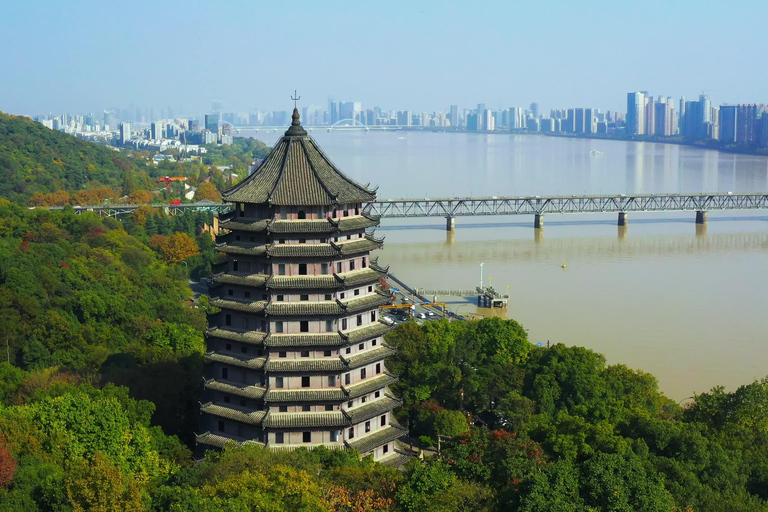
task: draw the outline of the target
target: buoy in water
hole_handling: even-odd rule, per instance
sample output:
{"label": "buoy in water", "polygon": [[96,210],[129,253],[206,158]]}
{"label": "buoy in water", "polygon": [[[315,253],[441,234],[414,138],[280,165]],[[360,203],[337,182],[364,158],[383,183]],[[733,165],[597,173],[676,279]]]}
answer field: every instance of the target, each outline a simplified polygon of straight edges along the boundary
{"label": "buoy in water", "polygon": [[562,269],[566,269],[567,267],[566,263],[563,263],[561,267]]}

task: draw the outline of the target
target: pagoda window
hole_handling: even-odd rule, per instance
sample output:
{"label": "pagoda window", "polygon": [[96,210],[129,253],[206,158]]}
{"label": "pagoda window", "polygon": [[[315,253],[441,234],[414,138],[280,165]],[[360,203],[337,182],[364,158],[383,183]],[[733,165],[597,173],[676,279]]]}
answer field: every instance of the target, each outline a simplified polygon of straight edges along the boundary
{"label": "pagoda window", "polygon": [[240,406],[242,407],[246,407],[247,405],[247,400],[243,399],[241,399],[240,402]]}
{"label": "pagoda window", "polygon": [[335,431],[331,431],[330,436],[330,441],[333,442],[338,442],[338,432],[334,430]]}
{"label": "pagoda window", "polygon": [[381,393],[380,391],[376,391],[374,394],[375,399],[376,398],[379,398]]}
{"label": "pagoda window", "polygon": [[325,407],[325,411],[332,411],[334,410],[334,406],[330,404],[326,404]]}
{"label": "pagoda window", "polygon": [[355,210],[355,215],[359,215],[359,207],[356,207]]}
{"label": "pagoda window", "polygon": [[344,299],[345,297],[345,292],[341,292],[340,295],[340,299]]}
{"label": "pagoda window", "polygon": [[366,368],[362,368],[360,371],[360,377],[361,379],[365,379],[366,377],[367,371],[366,373]]}
{"label": "pagoda window", "polygon": [[244,297],[246,298],[250,298],[251,296],[251,292],[249,291],[245,291],[244,293]]}
{"label": "pagoda window", "polygon": [[389,445],[387,444],[386,443],[383,447],[382,452],[384,454],[388,453],[389,449]]}
{"label": "pagoda window", "polygon": [[238,260],[233,260],[232,263],[232,270],[234,271],[238,271],[239,267]]}
{"label": "pagoda window", "polygon": [[237,428],[237,436],[240,437],[244,437],[244,429],[242,425],[238,425]]}
{"label": "pagoda window", "polygon": [[370,421],[366,421],[365,424],[365,432],[367,433],[371,431],[371,423]]}
{"label": "pagoda window", "polygon": [[356,321],[357,325],[358,326],[362,326],[363,322],[362,315],[357,315]]}
{"label": "pagoda window", "polygon": [[263,350],[259,348],[256,352],[257,352],[257,356],[263,356]]}
{"label": "pagoda window", "polygon": [[302,408],[302,412],[311,412],[311,406],[309,405],[303,405]]}
{"label": "pagoda window", "polygon": [[286,268],[285,264],[278,264],[278,275],[285,275],[286,273]]}
{"label": "pagoda window", "polygon": [[307,350],[303,350],[305,351],[301,351],[301,357],[306,357],[306,358],[310,357],[310,352]]}
{"label": "pagoda window", "polygon": [[381,363],[377,363],[376,366],[376,374],[380,374],[381,372]]}
{"label": "pagoda window", "polygon": [[359,296],[360,292],[360,290],[359,289],[355,289],[353,295],[355,296]]}
{"label": "pagoda window", "polygon": [[285,239],[279,239],[279,243],[281,244],[285,244]]}
{"label": "pagoda window", "polygon": [[231,343],[228,343],[224,346],[227,348],[225,349],[229,351],[233,348],[232,347]]}
{"label": "pagoda window", "polygon": [[283,301],[284,299],[284,295],[280,294],[279,293],[276,297],[276,300],[279,301]]}
{"label": "pagoda window", "polygon": [[349,212],[348,210],[344,210],[344,217],[345,217],[349,216]]}
{"label": "pagoda window", "polygon": [[234,294],[234,293],[233,289],[228,289],[228,296],[233,296]]}
{"label": "pagoda window", "polygon": [[324,352],[324,356],[327,357],[331,357],[332,353],[332,351],[330,350],[325,350]]}
{"label": "pagoda window", "polygon": [[375,322],[376,320],[376,313],[377,312],[373,311],[371,313],[371,322]]}
{"label": "pagoda window", "polygon": [[240,217],[244,217],[245,215],[245,205],[242,203],[238,203],[239,215]]}
{"label": "pagoda window", "polygon": [[302,238],[300,240],[299,238],[299,242],[300,244],[304,244],[306,243],[306,239]]}
{"label": "pagoda window", "polygon": [[248,347],[244,345],[245,346],[241,346],[241,353],[242,353],[246,354],[248,350]]}
{"label": "pagoda window", "polygon": [[308,376],[302,376],[301,379],[302,387],[305,388],[309,388],[311,384],[310,383],[310,377]]}
{"label": "pagoda window", "polygon": [[386,415],[382,415],[380,418],[380,426],[386,426],[387,422],[386,417]]}
{"label": "pagoda window", "polygon": [[335,209],[333,211],[333,216],[335,219],[338,215],[338,211],[339,210]]}
{"label": "pagoda window", "polygon": [[275,332],[280,333],[284,332],[283,331],[283,322],[281,321],[276,321],[275,324]]}
{"label": "pagoda window", "polygon": [[323,263],[322,265],[321,263],[321,274],[326,275],[328,274],[329,268],[328,270],[328,265],[327,263]]}
{"label": "pagoda window", "polygon": [[364,350],[365,345],[363,344],[365,343],[360,343],[358,347],[359,352],[360,351]]}
{"label": "pagoda window", "polygon": [[265,320],[261,320],[260,323],[260,328],[262,332],[266,332],[266,322]]}
{"label": "pagoda window", "polygon": [[355,268],[355,262],[354,260],[350,260],[349,263],[349,267],[350,271],[354,270]]}
{"label": "pagoda window", "polygon": [[334,321],[332,320],[326,320],[325,327],[325,331],[328,332],[333,332],[334,328]]}
{"label": "pagoda window", "polygon": [[364,256],[361,261],[362,261],[362,268],[366,268],[367,266],[366,258]]}
{"label": "pagoda window", "polygon": [[228,379],[228,368],[222,368],[221,375],[222,373],[222,379]]}
{"label": "pagoda window", "polygon": [[303,301],[308,301],[309,299],[309,295],[300,295],[300,300]]}
{"label": "pagoda window", "polygon": [[345,318],[341,320],[342,324],[341,325],[341,330],[346,330],[347,328],[347,319]]}
{"label": "pagoda window", "polygon": [[236,235],[235,238],[236,241],[240,241],[241,239],[240,235]]}
{"label": "pagoda window", "polygon": [[231,326],[232,324],[232,318],[230,314],[226,314],[225,317],[225,325],[227,326]]}
{"label": "pagoda window", "polygon": [[266,301],[267,299],[268,301],[268,295],[266,294],[262,294],[261,299]]}
{"label": "pagoda window", "polygon": [[225,432],[225,422],[223,421],[218,421],[218,430],[221,432]]}
{"label": "pagoda window", "polygon": [[309,321],[301,321],[300,324],[300,332],[309,332]]}
{"label": "pagoda window", "polygon": [[328,301],[332,300],[332,294],[325,294],[325,300]]}
{"label": "pagoda window", "polygon": [[253,236],[251,236],[249,240],[251,241],[249,242],[255,242],[255,237]]}
{"label": "pagoda window", "polygon": [[349,385],[351,381],[351,375],[352,374],[348,373],[346,374],[345,375],[345,385]]}
{"label": "pagoda window", "polygon": [[287,352],[285,351],[279,351],[278,353],[278,357],[281,358],[286,358],[287,356]]}
{"label": "pagoda window", "polygon": [[284,405],[280,405],[278,409],[278,412],[288,412],[288,406]]}
{"label": "pagoda window", "polygon": [[278,444],[283,444],[284,442],[284,433],[280,432],[276,432],[278,433],[275,433],[275,443]]}
{"label": "pagoda window", "polygon": [[330,387],[335,387],[336,385],[336,376],[332,375],[330,377],[329,375],[327,380],[329,388]]}
{"label": "pagoda window", "polygon": [[346,354],[350,354],[351,352],[351,347],[347,347],[345,351]]}
{"label": "pagoda window", "polygon": [[226,403],[230,403],[231,399],[230,400],[230,396],[226,395],[224,395],[223,400]]}
{"label": "pagoda window", "polygon": [[339,262],[337,264],[337,273],[341,273],[342,271],[342,264],[343,263]]}
{"label": "pagoda window", "polygon": [[361,403],[366,403],[367,401],[367,394],[366,396],[362,396],[361,399]]}
{"label": "pagoda window", "polygon": [[307,275],[307,265],[306,263],[303,263],[299,264],[299,275]]}
{"label": "pagoda window", "polygon": [[283,388],[283,377],[276,377],[275,380],[275,387],[278,388]]}
{"label": "pagoda window", "polygon": [[306,219],[306,214],[304,210],[299,210],[298,215],[298,219],[301,220]]}
{"label": "pagoda window", "polygon": [[377,339],[373,339],[371,342],[371,346],[376,346],[377,344]]}
{"label": "pagoda window", "polygon": [[372,286],[368,286],[368,291],[369,293],[373,291],[373,286],[371,285]]}
{"label": "pagoda window", "polygon": [[351,439],[355,438],[354,437],[354,427],[350,427],[349,430],[348,438]]}
{"label": "pagoda window", "polygon": [[354,401],[349,401],[347,405],[348,409],[351,409],[353,407],[354,403]]}
{"label": "pagoda window", "polygon": [[348,234],[346,237],[347,240],[351,240],[352,236]]}

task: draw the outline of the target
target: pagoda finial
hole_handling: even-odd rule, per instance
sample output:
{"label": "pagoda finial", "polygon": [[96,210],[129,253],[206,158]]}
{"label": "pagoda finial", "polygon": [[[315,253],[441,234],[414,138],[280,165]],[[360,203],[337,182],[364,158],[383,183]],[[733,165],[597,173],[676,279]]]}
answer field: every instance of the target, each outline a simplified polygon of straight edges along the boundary
{"label": "pagoda finial", "polygon": [[297,101],[301,99],[301,97],[297,95],[297,91],[295,89],[294,94],[291,98],[295,104],[294,109],[292,115],[292,120],[291,125],[285,133],[286,136],[306,136],[307,132],[301,127],[300,119],[300,115],[297,106]]}

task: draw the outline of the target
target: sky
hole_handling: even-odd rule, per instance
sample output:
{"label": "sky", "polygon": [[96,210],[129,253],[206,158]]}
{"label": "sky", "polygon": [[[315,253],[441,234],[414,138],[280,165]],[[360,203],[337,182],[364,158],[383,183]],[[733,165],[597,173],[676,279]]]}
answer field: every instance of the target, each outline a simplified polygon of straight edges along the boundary
{"label": "sky", "polygon": [[386,110],[446,111],[451,104],[474,109],[481,102],[494,109],[539,103],[541,113],[553,108],[586,107],[625,111],[627,91],[647,91],[652,95],[696,97],[704,91],[715,103],[768,103],[768,71],[763,21],[768,19],[768,1],[717,2],[682,0],[633,2],[625,0],[435,1],[214,1],[136,0],[128,2],[37,0],[0,0],[0,110],[14,114],[81,113],[136,106],[193,114],[208,112],[214,100],[222,100],[225,111],[290,110],[294,88],[301,94],[300,104],[326,107],[329,96],[341,101],[361,101],[364,109],[376,106]]}

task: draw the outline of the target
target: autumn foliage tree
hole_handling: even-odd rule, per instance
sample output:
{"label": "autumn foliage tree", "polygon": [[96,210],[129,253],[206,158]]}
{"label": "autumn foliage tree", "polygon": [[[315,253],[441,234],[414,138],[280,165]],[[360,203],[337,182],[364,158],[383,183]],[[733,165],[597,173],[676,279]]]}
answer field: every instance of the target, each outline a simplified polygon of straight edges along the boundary
{"label": "autumn foliage tree", "polygon": [[208,182],[204,182],[199,185],[195,196],[198,201],[208,200],[216,202],[221,202],[221,197],[216,187],[212,183]]}
{"label": "autumn foliage tree", "polygon": [[0,488],[8,487],[12,481],[17,467],[17,462],[6,446],[5,439],[0,436]]}
{"label": "autumn foliage tree", "polygon": [[149,203],[152,199],[152,193],[148,191],[142,190],[138,190],[131,193],[128,197],[127,202],[130,204],[144,204]]}
{"label": "autumn foliage tree", "polygon": [[167,262],[176,264],[200,253],[199,252],[197,245],[193,238],[185,233],[177,233],[170,236],[156,235],[149,239],[148,245],[162,256]]}

